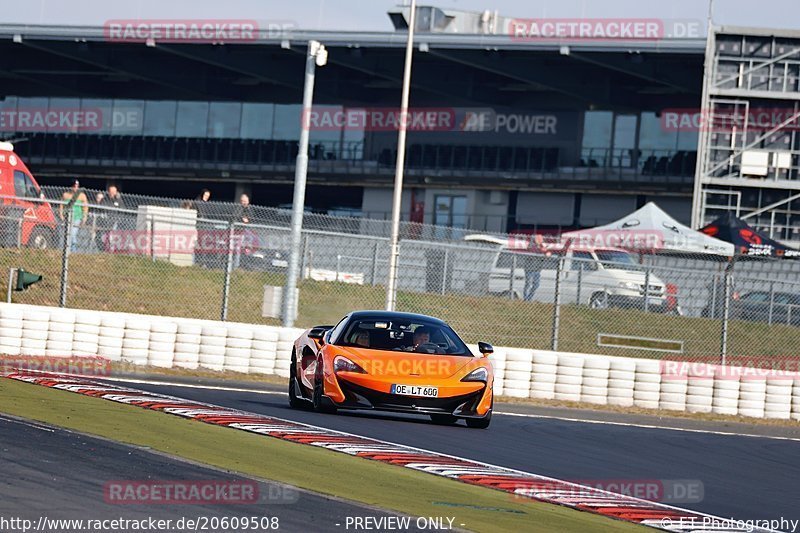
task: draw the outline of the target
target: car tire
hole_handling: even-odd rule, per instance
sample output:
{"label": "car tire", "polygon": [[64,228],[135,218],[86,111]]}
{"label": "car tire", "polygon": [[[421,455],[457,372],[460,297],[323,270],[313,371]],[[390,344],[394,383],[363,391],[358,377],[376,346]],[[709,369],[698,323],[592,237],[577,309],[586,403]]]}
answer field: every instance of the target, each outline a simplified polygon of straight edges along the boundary
{"label": "car tire", "polygon": [[469,428],[476,429],[487,429],[491,423],[492,411],[491,408],[485,417],[481,418],[469,418],[465,419],[466,423]]}
{"label": "car tire", "polygon": [[296,357],[293,349],[289,372],[290,374],[289,379],[288,390],[289,404],[291,408],[298,409],[303,408],[306,402],[297,396],[295,391],[296,383]]}
{"label": "car tire", "polygon": [[604,292],[599,292],[592,294],[589,304],[592,309],[607,309],[609,306],[608,298],[608,294]]}
{"label": "car tire", "polygon": [[33,229],[33,230],[29,236],[27,244],[27,247],[38,249],[52,249],[55,243],[54,234],[49,228],[38,226]]}
{"label": "car tire", "polygon": [[429,414],[430,418],[433,423],[439,425],[451,425],[455,424],[458,420],[458,418],[452,415],[444,414]]}
{"label": "car tire", "polygon": [[336,408],[329,399],[325,397],[323,390],[323,380],[321,368],[321,359],[318,363],[318,375],[315,375],[315,380],[312,398],[314,410],[321,413],[334,414],[337,412]]}

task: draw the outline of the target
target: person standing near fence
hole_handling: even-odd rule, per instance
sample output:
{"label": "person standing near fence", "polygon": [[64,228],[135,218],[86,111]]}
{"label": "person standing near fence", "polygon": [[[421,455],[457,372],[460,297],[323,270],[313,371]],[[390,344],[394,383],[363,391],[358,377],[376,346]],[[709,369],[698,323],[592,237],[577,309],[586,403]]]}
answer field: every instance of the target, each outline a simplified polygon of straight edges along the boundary
{"label": "person standing near fence", "polygon": [[531,243],[530,248],[523,257],[523,265],[525,272],[524,300],[529,301],[533,300],[533,297],[540,284],[541,278],[541,271],[547,258],[551,255],[550,251],[546,249],[542,234],[536,233]]}
{"label": "person standing near fence", "polygon": [[107,249],[107,239],[110,232],[118,231],[122,225],[123,216],[120,210],[124,208],[123,199],[116,185],[110,185],[107,189],[106,193],[98,203],[103,208],[100,216],[99,214],[100,221],[98,229],[96,233],[95,238],[98,249],[103,250]]}
{"label": "person standing near fence", "polygon": [[196,198],[194,202],[194,208],[197,212],[197,228],[198,232],[197,247],[195,250],[195,255],[196,263],[207,268],[219,267],[220,265],[215,263],[214,250],[210,248],[216,240],[213,233],[214,229],[213,224],[208,221],[213,215],[210,202],[211,192],[209,189],[202,189],[200,193]]}
{"label": "person standing near fence", "polygon": [[[70,231],[71,246],[70,251],[75,252],[78,248],[78,240],[81,235],[80,231],[87,219],[89,210],[87,197],[85,193],[80,187],[79,180],[75,179],[70,189],[69,189],[62,194],[62,200],[67,201],[66,208],[71,211],[72,217]],[[66,223],[64,204],[59,204],[59,215],[63,223]]]}

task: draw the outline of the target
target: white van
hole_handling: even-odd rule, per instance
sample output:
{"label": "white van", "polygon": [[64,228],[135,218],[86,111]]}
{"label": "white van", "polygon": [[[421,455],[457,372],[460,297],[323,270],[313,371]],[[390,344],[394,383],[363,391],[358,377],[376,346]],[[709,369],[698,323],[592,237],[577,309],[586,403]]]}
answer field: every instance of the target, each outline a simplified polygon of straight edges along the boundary
{"label": "white van", "polygon": [[[472,235],[464,240],[489,242],[501,245],[498,250],[489,276],[488,289],[490,293],[518,299],[524,299],[527,266],[534,264],[541,269],[539,284],[532,296],[533,301],[554,302],[556,270],[559,258],[564,258],[560,283],[561,303],[574,303],[586,305],[599,309],[610,307],[617,307],[643,309],[645,304],[645,292],[646,272],[626,250],[612,248],[582,249],[569,249],[564,253],[559,250],[548,256],[509,249],[501,239]],[[649,276],[649,288],[647,302],[648,311],[666,312],[668,308],[664,282],[651,272]]]}

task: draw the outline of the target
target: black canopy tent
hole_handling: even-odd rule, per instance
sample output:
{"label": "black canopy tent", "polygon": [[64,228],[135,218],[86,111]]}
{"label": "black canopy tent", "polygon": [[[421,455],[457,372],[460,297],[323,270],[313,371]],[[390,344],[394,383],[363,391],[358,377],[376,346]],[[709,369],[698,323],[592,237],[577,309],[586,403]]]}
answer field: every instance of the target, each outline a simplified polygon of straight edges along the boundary
{"label": "black canopy tent", "polygon": [[735,255],[759,257],[769,257],[800,258],[800,251],[787,246],[761,233],[750,226],[743,220],[735,216],[731,213],[727,213],[699,230],[710,236],[732,243],[735,248]]}

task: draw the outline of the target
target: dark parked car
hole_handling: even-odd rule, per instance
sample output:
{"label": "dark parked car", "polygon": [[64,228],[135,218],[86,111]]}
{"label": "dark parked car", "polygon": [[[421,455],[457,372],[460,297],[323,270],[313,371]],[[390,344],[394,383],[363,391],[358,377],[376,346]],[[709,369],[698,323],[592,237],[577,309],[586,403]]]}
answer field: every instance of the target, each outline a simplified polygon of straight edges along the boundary
{"label": "dark parked car", "polygon": [[[729,312],[729,318],[743,320],[800,326],[800,295],[786,292],[773,292],[770,302],[770,291],[753,291],[741,294],[733,293]],[[723,307],[721,299],[719,299],[714,307],[713,316],[718,319],[722,314]],[[709,317],[713,314],[709,305],[703,311],[703,316]]]}

